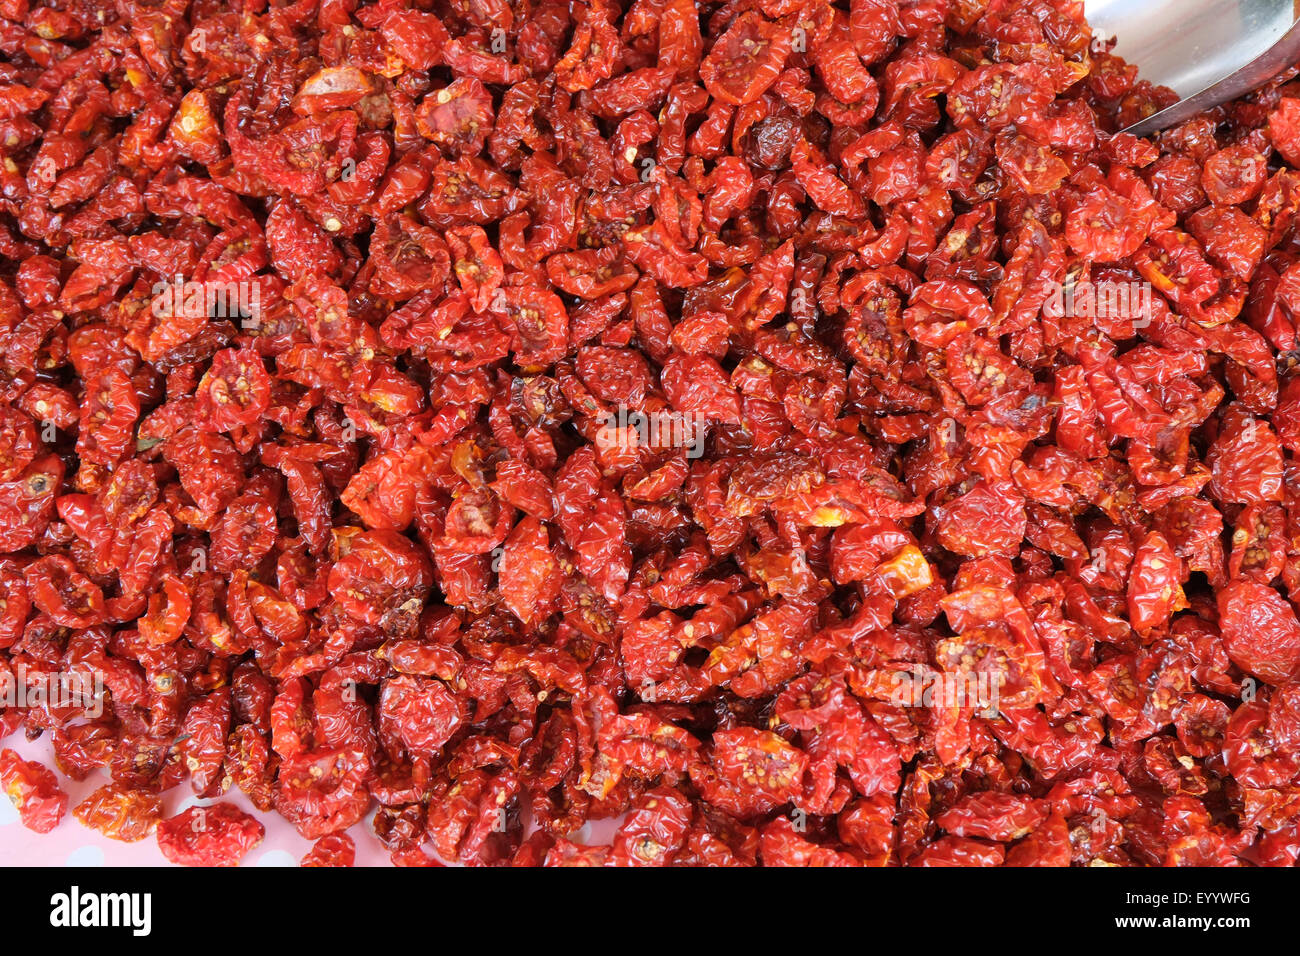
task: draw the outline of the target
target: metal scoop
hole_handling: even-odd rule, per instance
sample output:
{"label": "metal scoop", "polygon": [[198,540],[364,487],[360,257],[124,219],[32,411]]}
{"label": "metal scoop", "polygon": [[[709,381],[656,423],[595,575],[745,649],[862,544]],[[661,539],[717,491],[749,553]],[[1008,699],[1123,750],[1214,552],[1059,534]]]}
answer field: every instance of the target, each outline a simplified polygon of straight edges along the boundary
{"label": "metal scoop", "polygon": [[1127,128],[1126,132],[1142,136],[1179,124],[1203,111],[1236,98],[1262,86],[1300,58],[1300,0],[1085,0],[1085,12],[1096,36],[1118,38],[1114,53],[1138,67],[1140,78],[1171,88],[1183,98],[1177,103]]}

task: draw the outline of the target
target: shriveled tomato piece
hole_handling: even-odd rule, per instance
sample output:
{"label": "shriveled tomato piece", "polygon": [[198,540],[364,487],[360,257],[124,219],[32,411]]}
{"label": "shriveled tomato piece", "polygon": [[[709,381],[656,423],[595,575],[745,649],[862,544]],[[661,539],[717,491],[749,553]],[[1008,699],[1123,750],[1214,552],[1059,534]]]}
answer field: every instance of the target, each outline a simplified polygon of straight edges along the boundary
{"label": "shriveled tomato piece", "polygon": [[1006,842],[1023,837],[1046,819],[1050,810],[1045,804],[1023,796],[993,792],[969,794],[936,818],[935,822],[946,831],[960,837],[971,837]]}
{"label": "shriveled tomato piece", "polygon": [[[277,272],[288,280],[296,280],[305,275],[316,273],[337,273],[342,260],[328,233],[308,217],[293,199],[285,197],[275,205],[267,219],[265,230],[271,260]],[[336,230],[343,228],[341,221],[336,217],[325,221]]]}
{"label": "shriveled tomato piece", "polygon": [[442,52],[450,37],[446,28],[435,14],[417,10],[403,10],[391,11],[382,23],[381,34],[385,42],[407,65],[416,70],[427,70],[442,62]]}
{"label": "shriveled tomato piece", "polygon": [[55,508],[55,497],[59,493],[64,473],[64,464],[57,455],[48,455],[37,459],[27,466],[17,478],[0,484],[0,553],[12,553],[27,547],[42,533]]}
{"label": "shriveled tomato piece", "polygon": [[570,294],[586,300],[591,300],[625,291],[635,285],[639,275],[621,257],[617,248],[607,247],[603,249],[560,253],[550,257],[546,263],[547,274],[552,284]]}
{"label": "shriveled tomato piece", "polygon": [[103,591],[97,584],[80,572],[71,560],[61,555],[41,558],[27,569],[28,579],[32,602],[59,624],[66,627],[81,628],[91,627],[102,622],[105,611]]}
{"label": "shriveled tomato piece", "polygon": [[100,464],[112,464],[122,457],[130,447],[136,422],[141,411],[133,380],[118,367],[108,367],[89,384],[82,404],[77,449],[79,457],[87,461]]}
{"label": "shriveled tomato piece", "polygon": [[274,549],[278,528],[275,509],[270,502],[249,497],[238,499],[229,506],[212,532],[209,559],[214,570],[225,575],[236,569],[252,570]]}
{"label": "shriveled tomato piece", "polygon": [[499,572],[501,597],[507,606],[525,625],[541,620],[551,613],[552,604],[564,581],[558,560],[552,554],[545,525],[532,516],[527,516],[516,525],[505,542]]}
{"label": "shriveled tomato piece", "polygon": [[650,791],[640,798],[633,810],[625,817],[614,838],[611,853],[612,865],[629,866],[669,866],[685,842],[694,812],[689,802],[673,789],[662,787]]}
{"label": "shriveled tomato piece", "polygon": [[510,336],[515,364],[526,371],[543,369],[563,357],[568,347],[569,316],[560,298],[550,291],[537,287],[515,287],[498,288],[491,306],[491,311],[503,331]]}
{"label": "shriveled tomato piece", "polygon": [[307,839],[314,839],[346,829],[363,818],[372,801],[364,783],[370,766],[363,753],[344,748],[331,748],[306,752],[287,759],[281,764],[276,780],[274,796],[275,808]]}
{"label": "shriveled tomato piece", "polygon": [[139,620],[140,635],[154,645],[167,644],[178,639],[189,620],[192,605],[192,601],[187,585],[175,575],[166,575],[163,581],[162,590],[150,596],[147,613]]}
{"label": "shriveled tomato piece", "polygon": [[1071,247],[1078,253],[1100,261],[1117,261],[1132,255],[1146,239],[1154,221],[1143,214],[1124,197],[1100,185],[1088,194],[1067,216],[1066,235]]}
{"label": "shriveled tomato piece", "polygon": [[692,778],[706,800],[722,809],[742,817],[768,811],[795,798],[802,790],[804,772],[808,762],[807,756],[774,733],[748,728],[736,728],[715,733],[708,764],[692,771]]}
{"label": "shriveled tomato piece", "polygon": [[1265,157],[1247,143],[1219,151],[1206,160],[1201,182],[1208,199],[1216,205],[1239,205],[1257,196],[1262,189],[1267,178],[1267,163]]}
{"label": "shriveled tomato piece", "polygon": [[393,736],[411,753],[428,757],[435,757],[464,723],[467,716],[461,701],[439,680],[409,675],[403,675],[385,680],[380,693],[379,714],[381,732]]}
{"label": "shriveled tomato piece", "polygon": [[446,238],[451,250],[453,271],[459,284],[476,312],[486,312],[495,298],[496,292],[504,278],[503,263],[500,255],[493,246],[482,228],[475,225],[451,228],[447,231]]}
{"label": "shriveled tomato piece", "polygon": [[14,645],[22,635],[31,604],[25,575],[15,563],[4,559],[0,564],[0,650]]}
{"label": "shriveled tomato piece", "polygon": [[346,543],[346,551],[331,568],[329,575],[329,592],[348,614],[358,620],[396,632],[408,630],[414,626],[423,608],[423,601],[433,584],[432,567],[425,553],[408,539],[392,530],[378,529],[353,535]]}
{"label": "shriveled tomato piece", "polygon": [[417,128],[422,136],[455,153],[474,155],[480,152],[493,125],[494,115],[491,94],[477,78],[464,76],[456,79],[446,87],[432,91],[426,95],[416,113]]}
{"label": "shriveled tomato piece", "polygon": [[1219,434],[1206,455],[1211,471],[1211,490],[1220,501],[1257,504],[1280,500],[1283,465],[1281,443],[1270,423],[1255,418],[1243,407],[1239,405],[1230,408],[1221,421]]}
{"label": "shriveled tomato piece", "polygon": [[370,80],[363,70],[350,64],[323,68],[304,81],[293,99],[293,109],[300,114],[308,114],[333,111],[354,106],[371,93],[373,88]]}
{"label": "shriveled tomato piece", "polygon": [[903,26],[900,21],[898,6],[888,0],[850,0],[850,31],[856,51],[864,63],[870,65],[877,62],[889,52],[903,34]]}
{"label": "shriveled tomato piece", "polygon": [[162,800],[157,794],[142,790],[129,788],[116,783],[110,783],[96,790],[73,809],[73,816],[83,824],[99,831],[108,837],[126,842],[137,842],[152,833],[162,816]]}
{"label": "shriveled tomato piece", "polygon": [[953,83],[948,95],[948,113],[960,127],[979,128],[995,132],[1042,111],[1053,100],[1053,92],[1045,73],[1027,64],[1018,66],[1004,63],[978,67],[962,75]]}
{"label": "shriveled tomato piece", "polygon": [[1152,235],[1149,242],[1142,246],[1134,257],[1134,264],[1138,270],[1154,287],[1178,306],[1200,306],[1221,286],[1221,277],[1206,261],[1201,249],[1192,237],[1177,230],[1162,230]]}
{"label": "shriveled tomato piece", "polygon": [[378,294],[404,299],[424,290],[439,288],[450,272],[450,253],[443,239],[432,229],[419,223],[409,216],[391,216],[378,223],[370,243],[370,260],[376,268],[371,288]]}
{"label": "shriveled tomato piece", "polygon": [[1267,247],[1268,231],[1240,210],[1230,207],[1205,207],[1193,214],[1188,221],[1188,228],[1205,249],[1210,258],[1242,279],[1250,279]]}
{"label": "shriveled tomato piece", "polygon": [[0,786],[18,811],[23,825],[37,833],[46,833],[58,825],[68,806],[68,796],[59,786],[55,774],[40,763],[23,760],[14,750],[0,750]]}
{"label": "shriveled tomato piece", "polygon": [[234,866],[263,839],[265,828],[256,818],[228,803],[217,803],[209,806],[194,806],[160,823],[157,828],[157,840],[163,855],[173,863],[188,866]]}
{"label": "shriveled tomato piece", "polygon": [[441,544],[445,547],[465,553],[486,553],[501,545],[510,529],[510,523],[513,517],[511,510],[498,500],[489,488],[470,488],[459,493],[448,509],[445,524],[445,534]]}
{"label": "shriveled tomato piece", "polygon": [[1024,191],[1031,194],[1041,194],[1054,192],[1069,173],[1069,167],[1050,150],[1034,141],[1009,129],[999,131],[996,142],[996,151],[999,165],[1010,174]]}
{"label": "shriveled tomato piece", "polygon": [[661,382],[670,402],[678,411],[732,424],[740,419],[740,405],[739,400],[726,374],[716,360],[704,355],[684,355],[674,354],[665,360],[661,372]]}
{"label": "shriveled tomato piece", "polygon": [[792,39],[791,32],[779,24],[767,20],[757,12],[750,10],[737,17],[723,35],[716,40],[701,64],[700,75],[705,87],[714,97],[725,102],[740,105],[756,101],[777,80],[791,51]]}
{"label": "shriveled tomato piece", "polygon": [[1010,482],[981,480],[967,492],[952,501],[934,508],[938,521],[940,541],[950,550],[969,556],[976,556],[988,553],[1016,553],[1025,534],[1026,520],[1023,500]]}
{"label": "shriveled tomato piece", "polygon": [[1294,755],[1282,752],[1267,725],[1267,708],[1259,701],[1250,701],[1239,706],[1228,721],[1225,733],[1222,753],[1229,772],[1245,787],[1270,788],[1285,786],[1292,781],[1300,770],[1300,764]]}
{"label": "shriveled tomato piece", "polygon": [[0,408],[0,482],[9,482],[18,477],[35,458],[38,449],[36,424],[31,417],[18,409],[6,406]]}
{"label": "shriveled tomato piece", "polygon": [[1271,684],[1279,684],[1292,677],[1300,666],[1300,627],[1294,607],[1273,589],[1248,577],[1230,582],[1217,596],[1224,645],[1233,662],[1248,672]]}
{"label": "shriveled tomato piece", "polygon": [[317,840],[300,862],[301,867],[351,867],[355,859],[355,844],[351,837],[342,833],[335,833],[324,836]]}
{"label": "shriveled tomato piece", "polygon": [[216,431],[228,431],[257,421],[271,401],[271,379],[260,356],[251,349],[228,349],[217,352],[198,387],[196,409],[201,426]]}
{"label": "shriveled tomato piece", "polygon": [[213,113],[209,99],[204,90],[195,88],[185,94],[169,128],[169,135],[177,144],[183,154],[200,163],[215,164],[220,160],[223,152],[222,132]]}

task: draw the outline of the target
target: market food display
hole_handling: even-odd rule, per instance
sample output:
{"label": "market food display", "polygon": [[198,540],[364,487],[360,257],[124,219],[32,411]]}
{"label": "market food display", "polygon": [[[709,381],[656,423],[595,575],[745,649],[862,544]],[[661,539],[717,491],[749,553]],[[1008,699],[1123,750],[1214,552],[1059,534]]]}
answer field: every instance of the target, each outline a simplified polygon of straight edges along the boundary
{"label": "market food display", "polygon": [[[222,795],[286,818],[312,846],[304,864],[350,865],[362,820],[399,865],[1291,865],[1300,851],[1300,390],[1296,328],[1300,307],[1300,84],[1291,70],[1266,89],[1147,141],[1116,131],[1173,101],[1095,37],[1071,0],[654,0],[117,2],[0,0],[0,685],[0,735],[48,741],[50,766],[0,752],[0,784],[32,829],[85,825],[122,840],[154,839],[172,863],[234,865],[262,838],[263,824]],[[96,712],[49,692],[72,678],[98,690]],[[59,780],[98,776],[103,786],[71,807]],[[179,787],[207,799],[165,820],[162,797]],[[607,840],[583,839],[593,821],[609,821]]]}

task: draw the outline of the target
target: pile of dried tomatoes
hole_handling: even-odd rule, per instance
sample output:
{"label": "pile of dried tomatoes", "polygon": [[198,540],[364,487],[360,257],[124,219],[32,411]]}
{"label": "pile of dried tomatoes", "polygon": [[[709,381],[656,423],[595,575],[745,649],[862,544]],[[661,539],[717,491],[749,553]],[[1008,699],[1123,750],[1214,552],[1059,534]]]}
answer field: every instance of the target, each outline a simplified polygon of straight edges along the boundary
{"label": "pile of dried tomatoes", "polygon": [[[117,0],[0,0],[0,678],[9,686],[93,673],[106,688],[100,715],[53,703],[0,710],[0,735],[46,736],[61,774],[109,780],[71,814],[120,840],[150,836],[178,863],[234,863],[263,835],[260,822],[224,801],[162,820],[163,794],[183,786],[208,799],[238,790],[316,843],[305,863],[348,863],[355,849],[344,830],[366,819],[399,864],[1291,864],[1300,851],[1300,538],[1300,83],[1291,79],[1146,141],[1116,131],[1171,101],[1093,38],[1077,0],[380,0]],[[56,826],[69,803],[53,771],[5,751],[0,783],[35,829]],[[1121,308],[1084,288],[1138,289]],[[612,820],[608,844],[582,838],[596,820]],[[991,686],[992,702],[952,691]]]}

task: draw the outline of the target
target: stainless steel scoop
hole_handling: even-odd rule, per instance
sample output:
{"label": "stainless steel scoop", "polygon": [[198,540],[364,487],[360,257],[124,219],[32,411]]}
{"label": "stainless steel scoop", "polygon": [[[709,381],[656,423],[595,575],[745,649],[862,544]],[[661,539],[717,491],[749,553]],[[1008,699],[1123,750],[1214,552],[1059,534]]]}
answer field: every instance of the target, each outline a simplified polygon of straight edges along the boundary
{"label": "stainless steel scoop", "polygon": [[1300,0],[1085,0],[1085,13],[1097,36],[1118,38],[1114,53],[1137,66],[1141,78],[1171,88],[1184,99],[1125,130],[1141,137],[1178,124],[1203,111],[1247,93],[1261,86],[1300,59]]}

